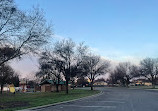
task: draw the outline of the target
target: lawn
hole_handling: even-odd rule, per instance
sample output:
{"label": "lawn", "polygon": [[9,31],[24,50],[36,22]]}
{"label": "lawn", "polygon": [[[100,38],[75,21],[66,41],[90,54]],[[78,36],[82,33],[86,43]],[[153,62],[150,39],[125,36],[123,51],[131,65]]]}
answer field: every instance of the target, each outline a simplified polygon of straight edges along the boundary
{"label": "lawn", "polygon": [[40,92],[34,93],[16,93],[15,95],[13,94],[6,94],[0,95],[0,110],[3,111],[10,111],[22,109],[34,107],[44,105],[56,103],[65,101],[70,100],[71,100],[88,96],[93,95],[99,93],[99,91],[94,90],[94,91],[78,89],[74,89],[76,90],[71,90],[70,89],[69,94],[65,94],[65,92],[58,92],[60,93],[52,92],[44,93]]}

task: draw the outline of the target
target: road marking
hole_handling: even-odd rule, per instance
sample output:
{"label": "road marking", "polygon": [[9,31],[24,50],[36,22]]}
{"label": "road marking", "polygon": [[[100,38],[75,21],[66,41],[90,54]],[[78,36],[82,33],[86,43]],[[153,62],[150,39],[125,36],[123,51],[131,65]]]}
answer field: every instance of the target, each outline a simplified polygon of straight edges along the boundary
{"label": "road marking", "polygon": [[124,104],[126,102],[114,101],[84,101],[87,102],[103,102],[116,103],[120,103]]}
{"label": "road marking", "polygon": [[62,106],[75,107],[88,108],[116,108],[116,106],[87,106],[75,105],[62,105]]}

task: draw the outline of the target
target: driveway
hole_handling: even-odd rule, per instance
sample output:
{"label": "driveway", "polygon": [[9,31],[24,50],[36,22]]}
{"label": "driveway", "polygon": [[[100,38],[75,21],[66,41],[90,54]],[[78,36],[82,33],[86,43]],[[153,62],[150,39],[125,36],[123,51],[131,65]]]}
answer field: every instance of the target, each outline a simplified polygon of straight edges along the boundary
{"label": "driveway", "polygon": [[58,105],[39,109],[35,109],[35,111],[158,111],[158,92],[156,91],[149,91],[141,89],[136,89],[118,88],[107,88],[103,87],[105,88],[97,88],[98,90],[102,90],[103,92],[103,94],[99,95],[99,96],[87,98],[82,100],[78,100],[74,102],[70,102]]}

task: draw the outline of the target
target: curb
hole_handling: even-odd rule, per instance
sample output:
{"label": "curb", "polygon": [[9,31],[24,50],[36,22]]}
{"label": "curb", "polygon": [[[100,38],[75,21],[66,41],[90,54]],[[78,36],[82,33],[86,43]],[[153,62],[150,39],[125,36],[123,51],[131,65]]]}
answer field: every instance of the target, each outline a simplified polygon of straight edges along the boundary
{"label": "curb", "polygon": [[102,95],[103,93],[103,91],[100,91],[100,93],[93,95],[85,97],[79,98],[80,99],[75,99],[67,101],[57,103],[51,104],[40,106],[35,107],[21,110],[16,110],[19,111],[28,111],[33,110],[46,108],[52,106],[54,106],[62,104],[76,101],[81,100],[87,99],[92,97],[96,97]]}
{"label": "curb", "polygon": [[149,91],[158,92],[158,89],[145,89],[143,90]]}

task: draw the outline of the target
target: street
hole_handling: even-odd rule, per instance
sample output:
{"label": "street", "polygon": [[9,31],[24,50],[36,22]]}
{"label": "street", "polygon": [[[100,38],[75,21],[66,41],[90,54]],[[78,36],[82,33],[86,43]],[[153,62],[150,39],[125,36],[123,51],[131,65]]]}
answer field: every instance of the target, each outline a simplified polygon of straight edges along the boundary
{"label": "street", "polygon": [[102,91],[103,93],[100,95],[95,97],[85,98],[87,99],[78,100],[74,102],[70,102],[58,105],[48,107],[39,109],[36,109],[36,111],[76,111],[158,111],[158,92],[156,91],[152,91],[140,89],[136,89],[118,88],[107,88],[103,87],[105,88],[95,88]]}

